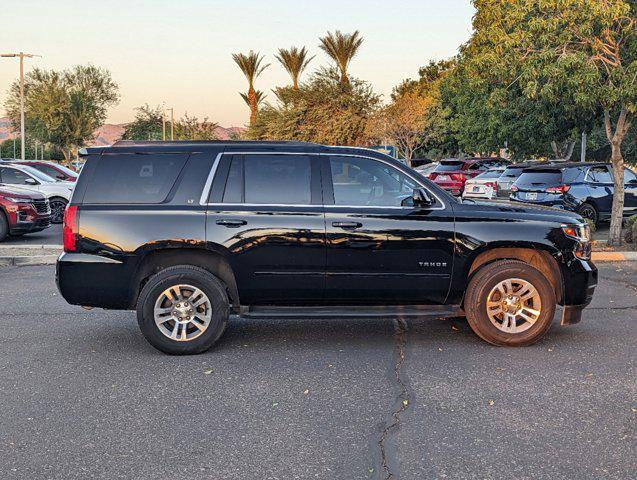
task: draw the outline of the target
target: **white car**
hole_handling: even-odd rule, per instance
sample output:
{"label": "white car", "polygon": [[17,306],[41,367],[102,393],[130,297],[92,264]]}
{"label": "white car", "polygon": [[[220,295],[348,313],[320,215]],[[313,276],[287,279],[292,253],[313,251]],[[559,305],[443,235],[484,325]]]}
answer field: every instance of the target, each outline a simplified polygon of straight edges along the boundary
{"label": "white car", "polygon": [[498,189],[497,179],[502,175],[504,168],[494,168],[488,170],[477,176],[466,181],[462,197],[465,198],[476,198],[493,199],[497,197]]}
{"label": "white car", "polygon": [[51,209],[51,219],[52,223],[62,223],[63,219],[64,211],[71,197],[75,183],[69,182],[59,181],[31,167],[25,165],[7,164],[0,164],[0,184],[4,184],[22,188],[32,191],[34,190],[44,194],[49,201]]}
{"label": "white car", "polygon": [[419,166],[414,168],[415,171],[426,177],[438,166],[439,162],[431,162],[431,163]]}

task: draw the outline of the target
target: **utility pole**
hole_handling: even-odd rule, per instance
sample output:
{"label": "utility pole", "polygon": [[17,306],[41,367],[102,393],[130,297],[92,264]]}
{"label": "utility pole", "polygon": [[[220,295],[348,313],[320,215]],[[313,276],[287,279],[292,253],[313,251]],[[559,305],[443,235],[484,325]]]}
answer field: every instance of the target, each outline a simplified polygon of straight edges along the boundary
{"label": "utility pole", "polygon": [[162,140],[166,142],[166,112],[170,110],[170,140],[173,141],[174,139],[174,111],[173,107],[169,108],[164,107],[162,113]]}
{"label": "utility pole", "polygon": [[587,140],[587,136],[585,132],[582,132],[581,141],[581,162],[584,162],[586,159],[586,152],[587,146],[586,144]]}
{"label": "utility pole", "polygon": [[24,58],[40,57],[40,55],[31,54],[22,52],[14,53],[0,54],[0,57],[11,58],[19,57],[20,61],[20,127],[21,149],[21,160],[25,160],[25,129],[24,106]]}

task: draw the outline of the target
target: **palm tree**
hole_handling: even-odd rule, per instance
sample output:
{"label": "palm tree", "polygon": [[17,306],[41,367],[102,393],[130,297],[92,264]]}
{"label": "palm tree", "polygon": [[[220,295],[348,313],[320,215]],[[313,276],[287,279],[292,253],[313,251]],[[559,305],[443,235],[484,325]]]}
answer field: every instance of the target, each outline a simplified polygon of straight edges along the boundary
{"label": "palm tree", "polygon": [[360,35],[358,29],[351,34],[344,34],[337,30],[334,34],[328,31],[327,36],[320,38],[321,43],[319,46],[326,54],[336,62],[341,74],[341,83],[345,85],[349,85],[349,81],[347,73],[347,69],[350,62],[356,54],[364,40]]}
{"label": "palm tree", "polygon": [[[254,98],[256,103],[257,109],[258,111],[258,108],[261,104],[265,98],[266,96],[263,91],[258,90],[254,90]],[[240,93],[240,95],[244,100],[249,107],[251,104],[250,97],[249,93]]]}
{"label": "palm tree", "polygon": [[[251,51],[246,55],[242,53],[232,54],[233,59],[248,80],[249,86],[247,94],[241,94],[249,105],[250,109],[250,123],[252,126],[257,113],[259,102],[254,86],[254,80],[270,65],[268,64],[262,66],[261,64],[264,58],[257,52]],[[261,91],[260,99],[263,100],[263,95]]]}
{"label": "palm tree", "polygon": [[314,56],[307,58],[308,53],[305,47],[301,48],[300,50],[296,47],[292,47],[288,50],[284,49],[279,49],[279,54],[275,56],[292,78],[294,91],[299,89],[299,79],[301,74],[306,68]]}

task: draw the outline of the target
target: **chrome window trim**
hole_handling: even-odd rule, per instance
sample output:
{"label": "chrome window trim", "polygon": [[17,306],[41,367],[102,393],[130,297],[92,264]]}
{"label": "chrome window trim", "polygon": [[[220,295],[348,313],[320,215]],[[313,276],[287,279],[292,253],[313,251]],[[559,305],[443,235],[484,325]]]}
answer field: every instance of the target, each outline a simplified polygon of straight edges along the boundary
{"label": "chrome window trim", "polygon": [[205,206],[232,206],[261,207],[306,207],[315,208],[319,206],[327,208],[400,209],[409,209],[413,210],[414,206],[407,206],[339,205],[327,205],[323,203],[318,205],[304,204],[275,204],[269,203],[265,204],[243,203],[208,203],[207,201],[222,155],[291,155],[314,156],[330,156],[353,157],[362,158],[381,162],[399,171],[411,179],[418,185],[423,188],[439,202],[441,206],[426,208],[422,208],[429,211],[446,209],[446,203],[435,193],[409,173],[398,169],[393,165],[387,161],[375,157],[358,154],[339,153],[289,152],[263,151],[235,151],[225,152],[217,153],[212,167],[205,184],[200,199],[200,205]]}

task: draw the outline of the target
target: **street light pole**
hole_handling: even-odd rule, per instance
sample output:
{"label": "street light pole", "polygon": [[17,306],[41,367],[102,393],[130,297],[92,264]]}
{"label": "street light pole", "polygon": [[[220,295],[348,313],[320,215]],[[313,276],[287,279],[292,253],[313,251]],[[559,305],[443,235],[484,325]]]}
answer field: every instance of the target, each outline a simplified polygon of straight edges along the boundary
{"label": "street light pole", "polygon": [[19,53],[0,54],[0,57],[11,58],[19,57],[20,61],[20,127],[21,149],[21,160],[25,160],[25,125],[24,102],[24,58],[40,57],[38,55],[21,52]]}

